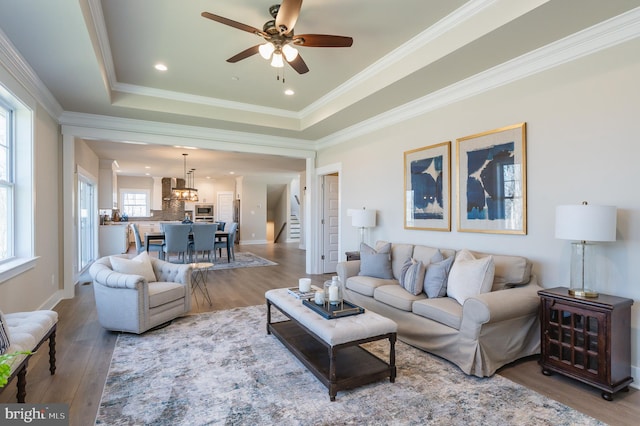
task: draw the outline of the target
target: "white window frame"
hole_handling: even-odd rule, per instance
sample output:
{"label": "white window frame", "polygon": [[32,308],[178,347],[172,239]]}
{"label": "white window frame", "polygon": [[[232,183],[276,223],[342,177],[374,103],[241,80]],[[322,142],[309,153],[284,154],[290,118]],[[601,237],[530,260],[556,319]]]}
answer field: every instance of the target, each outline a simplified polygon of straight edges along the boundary
{"label": "white window frame", "polygon": [[149,217],[151,208],[151,192],[149,189],[133,188],[120,188],[120,214],[125,213],[124,207],[125,207],[124,199],[126,194],[131,194],[129,193],[138,194],[143,194],[146,196],[146,200],[145,211],[143,216],[128,216],[131,217],[137,217],[135,218],[144,217]]}
{"label": "white window frame", "polygon": [[13,137],[13,208],[11,213],[13,217],[13,256],[0,262],[0,284],[34,267],[37,259],[35,255],[35,230],[33,149],[34,143],[33,132],[36,103],[21,87],[17,88],[19,94],[15,95],[11,92],[0,82],[0,98],[13,110],[14,122],[12,137]]}

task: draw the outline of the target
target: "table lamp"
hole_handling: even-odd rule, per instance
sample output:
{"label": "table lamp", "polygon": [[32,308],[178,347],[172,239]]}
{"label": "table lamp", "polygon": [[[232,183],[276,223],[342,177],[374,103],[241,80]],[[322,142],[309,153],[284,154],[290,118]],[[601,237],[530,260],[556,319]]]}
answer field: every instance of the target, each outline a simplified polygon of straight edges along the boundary
{"label": "table lamp", "polygon": [[593,245],[587,242],[603,242],[616,240],[616,206],[590,205],[584,202],[580,205],[561,205],[556,208],[555,237],[559,239],[572,240],[571,275],[569,294],[589,298],[599,296],[593,288],[595,277],[595,261],[593,251]]}
{"label": "table lamp", "polygon": [[348,212],[352,217],[352,226],[360,228],[360,232],[361,236],[360,241],[361,245],[364,240],[364,234],[365,228],[371,228],[376,226],[376,210],[366,210],[363,206],[363,209],[353,209]]}

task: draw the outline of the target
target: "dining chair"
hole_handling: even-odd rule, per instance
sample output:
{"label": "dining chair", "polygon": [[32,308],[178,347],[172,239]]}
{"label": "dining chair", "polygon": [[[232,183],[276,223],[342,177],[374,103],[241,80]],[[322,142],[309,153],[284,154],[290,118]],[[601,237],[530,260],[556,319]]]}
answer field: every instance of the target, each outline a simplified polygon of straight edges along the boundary
{"label": "dining chair", "polygon": [[229,234],[225,241],[216,241],[214,251],[214,259],[216,258],[216,254],[215,250],[217,249],[221,257],[223,247],[227,249],[227,253],[228,261],[235,260],[235,253],[234,249],[236,232],[238,225],[236,221],[230,224],[228,232]]}
{"label": "dining chair", "polygon": [[[198,262],[198,253],[202,251],[203,259],[206,253],[207,260],[211,261],[211,251],[215,250],[214,243],[215,245],[215,233],[218,228],[216,224],[202,223],[195,223],[192,227],[193,241],[191,244],[191,262]],[[196,257],[193,257],[194,253]]]}
{"label": "dining chair", "polygon": [[222,221],[215,222],[218,224],[218,230],[223,231],[224,231],[224,227],[225,229],[226,222]]}
{"label": "dining chair", "polygon": [[[137,254],[139,254],[146,249],[142,241],[138,226],[136,223],[132,223],[129,225],[132,230],[134,234],[135,240],[136,250]],[[158,257],[163,257],[159,255],[162,251],[162,242],[150,242],[149,244],[148,251],[153,251],[158,252]]]}
{"label": "dining chair", "polygon": [[190,235],[192,225],[188,224],[164,224],[165,241],[163,245],[163,252],[165,255],[165,260],[170,261],[170,253],[176,253],[178,258],[178,263],[186,263],[186,259],[189,252],[189,233]]}

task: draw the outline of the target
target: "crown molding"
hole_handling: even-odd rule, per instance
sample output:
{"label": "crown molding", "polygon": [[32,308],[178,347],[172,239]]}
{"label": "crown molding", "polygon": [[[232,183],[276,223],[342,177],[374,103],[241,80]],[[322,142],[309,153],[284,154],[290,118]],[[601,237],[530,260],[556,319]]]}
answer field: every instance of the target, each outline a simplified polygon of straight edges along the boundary
{"label": "crown molding", "polygon": [[271,136],[258,134],[191,126],[91,114],[70,112],[64,112],[58,120],[63,127],[62,133],[72,135],[80,138],[103,139],[125,142],[153,143],[167,145],[184,145],[207,149],[216,149],[242,152],[263,153],[278,155],[284,155],[299,158],[314,158],[315,152],[312,141],[300,139]]}
{"label": "crown molding", "polygon": [[112,87],[113,91],[165,99],[202,105],[255,113],[299,120],[301,117],[300,113],[286,110],[226,100],[196,95],[165,90],[122,83],[115,83]]}
{"label": "crown molding", "polygon": [[309,117],[317,111],[349,93],[376,76],[385,73],[389,68],[405,58],[414,55],[417,51],[458,26],[495,3],[498,0],[475,0],[467,3],[425,30],[360,72],[344,83],[300,111],[301,117]]}
{"label": "crown molding", "polygon": [[2,30],[0,28],[0,62],[7,70],[25,89],[47,112],[52,118],[57,119],[64,112],[62,107],[40,79],[28,63],[24,59]]}
{"label": "crown molding", "polygon": [[525,78],[640,37],[640,7],[632,10],[523,55],[413,101],[366,120],[316,141],[315,149],[324,149],[399,123],[429,112]]}

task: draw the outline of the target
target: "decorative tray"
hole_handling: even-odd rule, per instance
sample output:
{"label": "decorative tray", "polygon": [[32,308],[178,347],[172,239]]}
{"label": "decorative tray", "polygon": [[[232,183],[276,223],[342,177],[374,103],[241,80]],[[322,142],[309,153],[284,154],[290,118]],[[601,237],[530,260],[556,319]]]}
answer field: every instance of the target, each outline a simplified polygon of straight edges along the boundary
{"label": "decorative tray", "polygon": [[326,319],[333,319],[360,314],[365,312],[364,308],[363,308],[345,300],[341,305],[331,305],[327,303],[320,305],[317,304],[312,300],[305,299],[301,302],[306,306]]}

